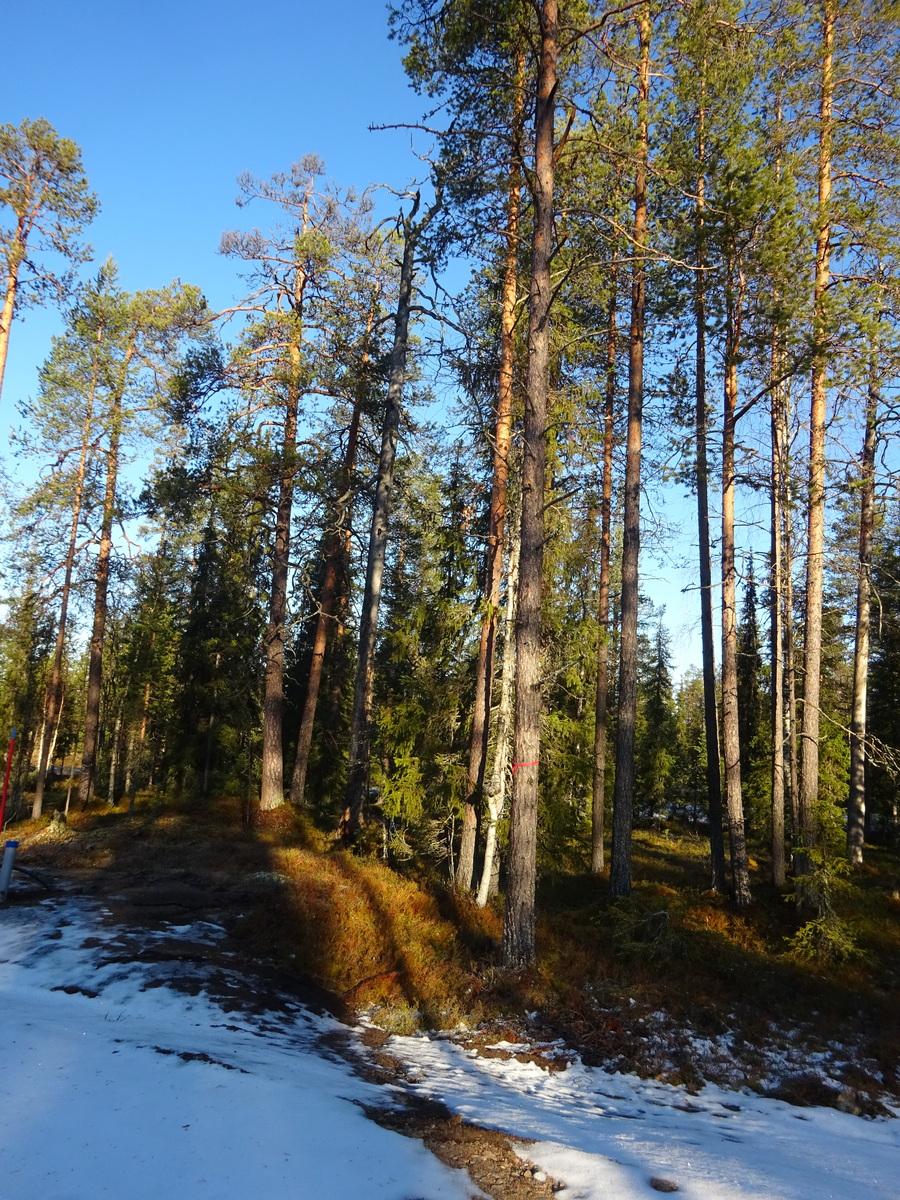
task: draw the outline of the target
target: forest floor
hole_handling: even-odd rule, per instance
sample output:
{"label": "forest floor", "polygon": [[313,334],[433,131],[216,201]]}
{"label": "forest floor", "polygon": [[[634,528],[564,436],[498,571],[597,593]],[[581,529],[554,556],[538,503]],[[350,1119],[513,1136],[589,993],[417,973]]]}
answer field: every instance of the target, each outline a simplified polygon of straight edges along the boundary
{"label": "forest floor", "polygon": [[[245,829],[231,803],[175,805],[145,798],[131,816],[113,809],[7,829],[22,842],[21,863],[54,888],[47,894],[38,879],[18,875],[0,929],[20,938],[19,950],[1,957],[28,970],[3,987],[7,1002],[25,977],[40,982],[42,1002],[22,999],[38,1030],[48,1002],[47,1028],[64,1031],[63,1010],[77,1022],[103,1002],[103,1020],[85,1037],[108,1035],[110,1022],[148,1018],[126,1042],[177,1063],[223,1064],[254,1076],[261,1062],[234,1045],[250,1037],[325,1057],[339,1073],[324,1092],[372,1118],[385,1134],[417,1138],[452,1170],[432,1176],[417,1157],[397,1187],[362,1189],[358,1170],[344,1195],[470,1196],[473,1184],[496,1200],[528,1200],[553,1194],[643,1196],[672,1185],[696,1196],[802,1195],[784,1140],[782,1110],[802,1117],[788,1140],[824,1170],[810,1195],[852,1196],[842,1172],[859,1169],[867,1198],[891,1195],[881,1161],[900,1161],[897,1129],[900,953],[900,859],[879,851],[835,899],[835,909],[857,945],[845,962],[801,962],[789,950],[798,923],[789,904],[757,883],[755,908],[742,916],[704,888],[703,844],[688,834],[642,832],[635,842],[637,887],[630,901],[611,902],[601,882],[573,875],[542,885],[538,967],[525,976],[510,976],[497,966],[500,909],[479,909],[438,882],[334,849],[326,836],[288,812],[266,828]],[[144,1195],[135,1191],[36,1188],[26,1155],[19,1166],[22,1190],[0,1179],[0,1198]],[[345,1142],[376,1164],[382,1151],[355,1123]],[[603,1154],[581,1128],[590,1114],[607,1116]],[[21,1067],[29,1111],[43,1106],[40,1080]],[[753,1176],[758,1155],[772,1159],[782,1191]],[[167,1189],[174,1195],[238,1195],[238,1177],[211,1190]],[[861,1162],[828,1148],[836,1133],[859,1143]],[[152,1045],[165,993],[169,1024]],[[650,1112],[653,1134],[627,1131]],[[302,1153],[296,1153],[283,1179],[295,1178]],[[201,1087],[191,1102],[215,1103]],[[721,1134],[726,1119],[742,1126]]]}

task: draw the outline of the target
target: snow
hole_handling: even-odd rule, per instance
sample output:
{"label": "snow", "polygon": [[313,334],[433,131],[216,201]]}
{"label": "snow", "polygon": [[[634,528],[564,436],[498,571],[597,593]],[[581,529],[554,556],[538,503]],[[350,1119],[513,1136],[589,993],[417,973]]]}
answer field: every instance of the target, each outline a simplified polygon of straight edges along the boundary
{"label": "snow", "polygon": [[[155,984],[161,966],[110,961],[121,957],[121,930],[101,925],[102,914],[91,905],[68,902],[0,910],[0,1077],[5,1110],[0,1131],[0,1199],[15,1200],[158,1200],[161,1196],[210,1200],[297,1200],[412,1200],[466,1200],[478,1192],[465,1173],[441,1165],[420,1143],[380,1128],[366,1118],[359,1104],[385,1104],[385,1090],[355,1077],[347,1063],[325,1058],[319,1039],[339,1024],[298,1007],[286,1015],[265,1013],[256,1018],[223,1010],[201,990],[196,997]],[[217,930],[198,926],[176,931],[192,940],[216,938]],[[206,1054],[212,1062],[178,1056]],[[98,996],[56,990],[81,988]]]}
{"label": "snow", "polygon": [[[440,1164],[418,1141],[384,1130],[366,1118],[362,1105],[388,1106],[396,1101],[396,1090],[365,1081],[328,1047],[328,1038],[353,1035],[336,1021],[291,1002],[250,1012],[215,998],[245,982],[218,959],[218,986],[212,988],[210,960],[224,931],[203,921],[150,932],[114,925],[100,904],[58,897],[36,906],[0,908],[0,1078],[5,1111],[0,1123],[0,1200],[157,1200],[161,1196],[218,1200],[465,1200],[480,1193],[465,1173]],[[446,1037],[391,1037],[385,1049],[409,1066],[406,1089],[443,1102],[468,1120],[532,1141],[516,1150],[563,1187],[561,1200],[641,1200],[658,1195],[650,1179],[672,1180],[687,1200],[894,1200],[900,1191],[900,1121],[868,1121],[830,1109],[795,1109],[782,1102],[708,1086],[700,1093],[574,1064],[552,1073],[512,1057],[479,1056]],[[521,1044],[497,1042],[493,1048],[517,1053]]]}
{"label": "snow", "polygon": [[440,1100],[465,1119],[535,1141],[519,1151],[554,1179],[566,1182],[565,1200],[644,1200],[659,1194],[649,1183],[651,1178],[673,1181],[686,1200],[893,1200],[900,1194],[900,1121],[868,1121],[828,1108],[799,1108],[749,1092],[733,1092],[709,1085],[698,1094],[651,1080],[607,1072],[575,1062],[563,1071],[548,1072],[532,1062],[476,1056],[451,1041],[392,1037],[385,1048],[414,1071],[412,1090]]}

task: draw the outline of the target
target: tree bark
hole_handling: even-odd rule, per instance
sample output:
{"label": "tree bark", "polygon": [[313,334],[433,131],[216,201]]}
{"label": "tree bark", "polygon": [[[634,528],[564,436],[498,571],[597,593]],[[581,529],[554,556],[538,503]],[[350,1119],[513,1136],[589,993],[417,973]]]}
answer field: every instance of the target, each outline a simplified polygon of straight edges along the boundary
{"label": "tree bark", "polygon": [[625,896],[631,891],[631,849],[633,798],[635,770],[635,730],[637,699],[637,674],[641,471],[646,264],[642,256],[647,240],[647,183],[649,148],[649,111],[651,22],[649,5],[643,6],[639,20],[638,153],[634,198],[633,262],[629,348],[628,419],[624,497],[619,682],[610,889],[612,896]]}
{"label": "tree bark", "polygon": [[725,787],[734,901],[740,909],[751,903],[741,784],[738,696],[735,531],[735,432],[738,389],[737,359],[740,342],[740,317],[741,299],[730,295],[726,302],[726,328],[722,482],[722,671],[723,746],[725,767]]}
{"label": "tree bark", "polygon": [[[287,383],[280,467],[279,498],[276,515],[268,625],[265,640],[266,656],[263,707],[263,737],[261,777],[260,812],[270,812],[284,804],[283,757],[283,693],[285,630],[291,532],[291,516],[296,464],[297,421],[300,391],[298,335],[295,331],[290,349],[291,377]],[[297,303],[302,305],[302,283]]]}
{"label": "tree bark", "polygon": [[0,315],[0,395],[2,395],[2,390],[8,351],[9,338],[11,325],[15,309],[15,304],[18,286],[18,261],[7,274],[3,306]]}
{"label": "tree bark", "polygon": [[850,782],[848,802],[847,843],[848,860],[855,865],[862,864],[865,836],[866,794],[866,773],[867,683],[869,653],[871,569],[871,556],[875,516],[875,464],[878,416],[878,393],[874,383],[869,387],[866,410],[866,424],[861,466],[861,478],[857,604],[854,658],[854,678],[850,746]]}
{"label": "tree bark", "polygon": [[[45,706],[44,729],[52,728],[60,713],[63,679],[63,662],[67,628],[68,610],[78,533],[83,503],[85,477],[93,418],[93,409],[96,393],[99,351],[104,331],[101,323],[97,333],[97,349],[88,396],[76,477],[76,482],[60,607],[59,623]],[[41,817],[48,761],[47,738],[42,736],[42,749],[39,761],[32,811],[32,820]]]}
{"label": "tree bark", "polygon": [[515,675],[515,605],[518,586],[519,532],[517,528],[509,537],[506,614],[501,673],[500,692],[495,735],[495,754],[489,787],[487,791],[488,816],[483,867],[476,902],[479,907],[486,906],[495,878],[497,826],[505,805],[510,737],[513,727],[513,710]]}
{"label": "tree bark", "polygon": [[[772,883],[781,889],[786,881],[785,840],[785,802],[786,780],[785,757],[785,641],[783,610],[784,585],[783,514],[785,499],[785,473],[786,427],[783,392],[780,386],[773,390],[771,401],[771,474],[770,631],[770,668],[772,728],[771,801],[772,831],[771,849],[772,861]],[[776,378],[780,370],[780,356],[777,346],[773,345],[772,375]]]}
{"label": "tree bark", "polygon": [[111,746],[109,775],[108,780],[107,804],[113,807],[116,803],[116,789],[119,761],[120,742],[122,721],[122,705],[121,700],[117,710]]}
{"label": "tree bark", "polygon": [[83,809],[88,806],[93,785],[98,743],[102,692],[102,664],[108,608],[108,591],[112,545],[112,526],[115,517],[124,389],[130,362],[135,348],[133,339],[126,352],[122,367],[121,379],[113,399],[110,418],[110,438],[107,453],[107,466],[103,513],[96,575],[93,623],[89,651],[87,698],[81,774],[79,778],[78,802]]}
{"label": "tree bark", "polygon": [[553,251],[554,125],[558,46],[558,0],[543,0],[538,11],[540,38],[534,126],[533,224],[528,316],[528,352],[524,422],[519,580],[517,607],[517,670],[512,803],[510,818],[509,870],[502,940],[502,959],[507,967],[521,968],[535,961],[535,921],[536,849],[541,707],[541,625],[547,416],[549,383],[550,315],[552,300],[551,264]]}
{"label": "tree bark", "polygon": [[[705,175],[698,175],[696,223],[698,269],[695,284],[696,367],[695,378],[695,429],[696,449],[695,468],[697,504],[704,718],[712,887],[718,893],[726,889],[718,710],[714,650],[711,545],[708,490],[709,470],[707,433],[708,425],[706,366],[706,298],[704,230]],[[698,116],[698,161],[702,166],[705,156],[704,130],[705,113],[701,106]]]}
{"label": "tree bark", "polygon": [[823,587],[824,575],[826,379],[827,361],[824,346],[827,322],[826,295],[830,280],[832,106],[833,102],[833,56],[835,9],[834,0],[823,0],[821,90],[819,121],[817,237],[814,294],[814,332],[817,344],[811,379],[807,533],[807,558],[804,645],[804,687],[800,743],[799,852],[795,860],[795,874],[798,880],[797,903],[809,901],[803,881],[809,870],[808,852],[815,840],[815,813],[818,796]]}
{"label": "tree bark", "polygon": [[[362,379],[354,399],[340,484],[340,495],[335,507],[335,527],[329,538],[324,577],[319,598],[319,607],[304,706],[300,724],[294,768],[291,781],[290,798],[292,805],[299,807],[305,803],[305,785],[312,742],[317,705],[323,672],[329,630],[339,596],[341,567],[347,543],[343,531],[350,502],[350,493],[355,472],[365,387]],[[368,342],[375,319],[374,302],[367,321],[365,348],[360,362],[363,370],[369,360]]]}
{"label": "tree bark", "polygon": [[359,635],[359,645],[355,679],[344,815],[341,824],[341,834],[346,845],[355,840],[365,798],[368,767],[375,653],[379,612],[388,535],[395,463],[408,344],[408,332],[413,296],[416,251],[419,237],[435,208],[416,226],[415,221],[420,202],[417,194],[410,213],[404,220],[404,243],[393,345],[371,526]]}
{"label": "tree bark", "polygon": [[487,756],[502,569],[502,554],[507,502],[507,489],[512,426],[513,377],[518,269],[518,238],[520,218],[521,182],[518,158],[523,107],[524,57],[519,55],[514,119],[513,156],[509,173],[506,234],[500,319],[500,354],[497,409],[494,435],[493,470],[484,588],[484,612],[476,671],[474,707],[461,840],[455,878],[457,888],[468,891],[472,885],[477,827],[477,808],[484,784]]}
{"label": "tree bark", "polygon": [[794,629],[794,592],[793,588],[794,554],[793,516],[790,499],[791,483],[791,466],[787,439],[785,445],[785,500],[783,518],[784,537],[783,548],[784,578],[783,620],[784,642],[785,746],[787,761],[786,780],[789,792],[791,819],[791,838],[796,841],[799,824],[799,791],[797,733],[799,725],[798,716]]}
{"label": "tree bark", "polygon": [[594,764],[592,787],[591,873],[598,876],[605,868],[604,823],[606,780],[607,724],[610,625],[609,616],[609,592],[610,576],[612,484],[616,382],[615,377],[618,336],[617,315],[618,263],[614,254],[611,274],[607,324],[607,343],[604,418],[604,445],[601,490],[601,523],[598,622],[597,675],[595,699]]}

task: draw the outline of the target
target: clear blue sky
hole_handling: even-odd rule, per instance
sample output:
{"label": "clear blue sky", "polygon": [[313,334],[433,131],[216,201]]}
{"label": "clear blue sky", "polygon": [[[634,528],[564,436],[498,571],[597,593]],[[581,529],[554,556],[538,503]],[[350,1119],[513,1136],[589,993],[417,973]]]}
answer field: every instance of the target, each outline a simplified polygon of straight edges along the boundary
{"label": "clear blue sky", "polygon": [[[263,0],[259,2],[176,0],[24,0],[6,6],[2,123],[41,116],[81,146],[88,176],[103,209],[87,233],[99,262],[110,254],[119,262],[122,284],[129,289],[163,286],[176,276],[203,288],[214,307],[224,307],[237,289],[233,265],[215,253],[222,230],[255,220],[252,212],[235,208],[236,176],[245,169],[265,177],[309,153],[318,153],[337,182],[362,188],[377,181],[401,188],[420,168],[403,131],[368,132],[369,124],[415,120],[422,104],[405,82],[400,47],[387,39],[387,8],[380,0],[337,0],[331,4],[300,0]],[[30,310],[14,323],[0,425],[9,426],[15,400],[34,391],[36,372],[60,323],[55,313]]]}

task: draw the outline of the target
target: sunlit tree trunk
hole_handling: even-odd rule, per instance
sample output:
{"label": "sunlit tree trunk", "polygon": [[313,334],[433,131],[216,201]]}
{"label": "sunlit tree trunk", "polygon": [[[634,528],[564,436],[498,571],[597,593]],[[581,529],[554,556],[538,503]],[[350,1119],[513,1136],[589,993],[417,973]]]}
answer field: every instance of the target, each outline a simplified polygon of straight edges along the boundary
{"label": "sunlit tree trunk", "polygon": [[854,660],[854,677],[850,747],[850,783],[848,803],[847,849],[849,861],[856,865],[862,864],[865,835],[866,790],[866,720],[870,614],[870,579],[872,544],[875,518],[875,466],[878,414],[878,392],[874,383],[869,387],[866,410],[866,425],[861,467],[858,580]]}
{"label": "sunlit tree trunk", "polygon": [[722,478],[722,722],[726,801],[734,899],[739,908],[750,903],[750,892],[741,785],[740,749],[738,700],[736,571],[735,538],[735,490],[736,486],[735,433],[738,386],[737,358],[740,342],[741,300],[730,283],[726,303],[726,327]]}
{"label": "sunlit tree trunk", "polygon": [[483,867],[476,902],[482,908],[487,903],[496,874],[497,825],[504,809],[509,765],[509,747],[513,724],[513,710],[515,675],[515,604],[518,585],[519,529],[509,530],[506,612],[499,697],[495,733],[495,753],[490,783],[486,790],[488,816]]}
{"label": "sunlit tree trunk", "polygon": [[0,395],[2,390],[8,352],[9,336],[14,313],[18,288],[18,275],[21,257],[24,252],[24,245],[18,248],[21,238],[21,220],[17,235],[17,240],[6,276],[3,305],[0,314]]}
{"label": "sunlit tree trunk", "polygon": [[809,870],[808,852],[815,840],[815,814],[818,790],[825,515],[825,449],[827,362],[824,344],[827,328],[826,301],[830,279],[832,106],[834,89],[833,60],[835,10],[834,0],[823,0],[821,90],[819,118],[817,227],[814,296],[814,332],[817,344],[811,379],[807,534],[807,560],[804,641],[804,689],[800,738],[799,851],[795,859],[798,904],[810,900],[802,881]]}
{"label": "sunlit tree trunk", "polygon": [[603,463],[601,490],[601,523],[598,622],[597,676],[595,698],[594,763],[592,786],[591,870],[594,875],[602,873],[605,866],[604,837],[604,819],[606,780],[607,716],[609,681],[609,645],[610,637],[609,598],[611,543],[612,484],[616,382],[615,378],[618,335],[617,326],[617,294],[618,278],[617,261],[615,255],[611,272],[607,324],[606,375],[605,381]]}
{"label": "sunlit tree trunk", "polygon": [[120,701],[116,714],[111,744],[109,775],[108,779],[107,800],[108,805],[114,806],[116,802],[116,788],[119,763],[120,743],[122,723],[122,705]]}
{"label": "sunlit tree trunk", "polygon": [[468,891],[472,883],[477,826],[477,805],[482,792],[486,767],[502,570],[502,552],[507,503],[507,491],[512,424],[513,387],[521,186],[518,160],[523,91],[524,59],[520,56],[517,82],[513,160],[509,176],[506,236],[500,318],[500,354],[497,407],[493,451],[493,469],[484,588],[484,612],[476,671],[474,707],[468,770],[468,793],[464,806],[462,833],[455,877],[456,887]]}
{"label": "sunlit tree trunk", "polygon": [[[783,887],[786,879],[785,844],[785,793],[786,789],[785,752],[785,638],[783,610],[784,580],[783,526],[785,487],[785,461],[786,437],[783,389],[779,385],[773,389],[771,400],[771,485],[770,508],[771,518],[770,583],[770,675],[772,724],[771,803],[772,825],[772,882],[777,887]],[[777,346],[773,346],[772,375],[777,379],[781,364]]]}

